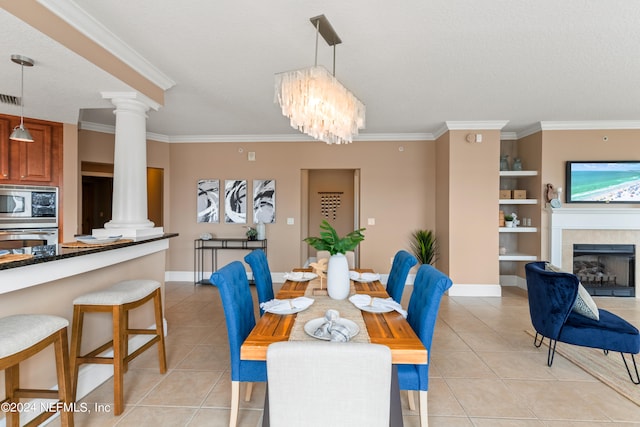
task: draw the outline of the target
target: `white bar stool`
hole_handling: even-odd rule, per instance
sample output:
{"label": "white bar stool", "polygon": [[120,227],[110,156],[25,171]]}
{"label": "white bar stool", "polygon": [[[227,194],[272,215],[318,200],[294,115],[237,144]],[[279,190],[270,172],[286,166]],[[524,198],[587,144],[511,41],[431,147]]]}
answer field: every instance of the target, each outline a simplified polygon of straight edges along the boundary
{"label": "white bar stool", "polygon": [[[123,377],[128,368],[128,363],[157,342],[160,368],[160,373],[164,374],[166,370],[166,360],[160,282],[152,280],[130,280],[120,282],[113,286],[104,290],[89,293],[78,297],[73,301],[74,307],[72,326],[71,353],[71,370],[74,399],[77,391],[78,374],[79,366],[86,363],[93,364],[112,364],[114,368],[114,414],[119,415],[124,411],[123,386]],[[111,312],[113,324],[113,339],[82,356],[81,344],[84,314],[91,312]],[[155,329],[129,329],[129,311],[150,301],[154,301],[155,321]],[[153,338],[132,353],[128,352],[128,335],[153,335]],[[98,356],[109,348],[113,348],[113,357]]]}
{"label": "white bar stool", "polygon": [[[24,426],[34,426],[39,425],[59,411],[61,415],[61,426],[66,427],[73,427],[73,401],[70,376],[67,333],[68,321],[64,318],[50,315],[28,314],[21,314],[0,318],[0,370],[5,370],[5,390],[6,398],[1,402],[9,406],[9,411],[5,413],[6,417],[6,426],[16,427],[20,426],[20,398],[35,398],[58,399],[58,403],[46,404],[48,411],[42,412]],[[19,364],[52,344],[54,347],[58,385],[58,390],[28,389],[20,389],[20,381]]]}

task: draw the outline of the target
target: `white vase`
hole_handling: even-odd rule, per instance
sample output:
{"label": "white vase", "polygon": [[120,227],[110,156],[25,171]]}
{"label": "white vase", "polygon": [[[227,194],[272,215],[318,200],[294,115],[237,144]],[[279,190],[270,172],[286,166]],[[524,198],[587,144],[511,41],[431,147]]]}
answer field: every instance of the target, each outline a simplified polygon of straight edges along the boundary
{"label": "white vase", "polygon": [[327,269],[327,290],[330,298],[338,300],[342,300],[348,297],[350,292],[350,283],[349,268],[346,256],[343,253],[330,256]]}
{"label": "white vase", "polygon": [[257,240],[265,240],[266,238],[266,234],[265,225],[264,223],[260,221],[257,225]]}

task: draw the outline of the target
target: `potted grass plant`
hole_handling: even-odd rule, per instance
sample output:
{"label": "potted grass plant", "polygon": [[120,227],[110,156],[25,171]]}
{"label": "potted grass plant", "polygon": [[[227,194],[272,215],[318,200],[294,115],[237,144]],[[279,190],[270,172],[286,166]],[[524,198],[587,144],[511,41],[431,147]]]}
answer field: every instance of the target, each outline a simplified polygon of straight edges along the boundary
{"label": "potted grass plant", "polygon": [[327,290],[330,297],[334,299],[345,299],[349,294],[350,288],[349,269],[347,260],[344,254],[348,251],[353,251],[364,238],[363,232],[366,228],[361,228],[353,231],[342,237],[340,237],[334,228],[328,221],[323,220],[320,226],[321,231],[319,237],[308,237],[303,240],[317,250],[327,250],[330,254],[327,269]]}
{"label": "potted grass plant", "polygon": [[437,259],[437,240],[433,231],[429,230],[417,230],[412,233],[411,250],[421,264],[434,264]]}

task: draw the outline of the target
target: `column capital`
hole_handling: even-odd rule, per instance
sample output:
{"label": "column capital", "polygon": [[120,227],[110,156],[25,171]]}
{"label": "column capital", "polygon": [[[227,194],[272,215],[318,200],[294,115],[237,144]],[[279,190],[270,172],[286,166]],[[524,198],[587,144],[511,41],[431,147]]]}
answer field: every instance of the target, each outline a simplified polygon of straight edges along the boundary
{"label": "column capital", "polygon": [[108,99],[117,107],[125,103],[131,105],[138,103],[143,106],[145,112],[151,109],[157,111],[162,106],[148,97],[138,92],[133,91],[129,92],[123,92],[101,92],[102,99]]}

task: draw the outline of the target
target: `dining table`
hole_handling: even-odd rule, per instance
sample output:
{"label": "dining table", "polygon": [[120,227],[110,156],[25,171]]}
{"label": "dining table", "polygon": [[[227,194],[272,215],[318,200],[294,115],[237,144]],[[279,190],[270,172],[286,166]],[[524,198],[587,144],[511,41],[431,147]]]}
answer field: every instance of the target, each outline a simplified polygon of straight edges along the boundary
{"label": "dining table", "polygon": [[[267,312],[258,319],[254,328],[241,346],[240,359],[245,360],[266,361],[268,345],[275,342],[293,340],[317,340],[304,331],[304,324],[314,317],[321,317],[326,309],[334,309],[340,311],[340,316],[360,324],[360,332],[350,341],[357,342],[368,342],[387,346],[391,350],[392,364],[428,364],[427,350],[402,313],[395,310],[380,312],[365,311],[358,308],[348,300],[334,300],[329,297],[326,290],[326,280],[315,278],[310,280],[301,279],[297,280],[287,279],[277,292],[276,299],[281,300],[305,296],[314,299],[313,304],[306,310],[290,314],[278,314]],[[351,280],[351,294],[364,294],[374,298],[389,298],[385,287],[380,281],[378,275],[372,280]],[[394,365],[391,389],[390,418],[390,426],[402,426],[402,413],[397,375],[397,371]],[[267,392],[264,409],[263,426],[269,425]],[[372,269],[355,269],[364,277],[366,273],[372,273]],[[298,268],[294,272],[310,273],[312,269]]]}

